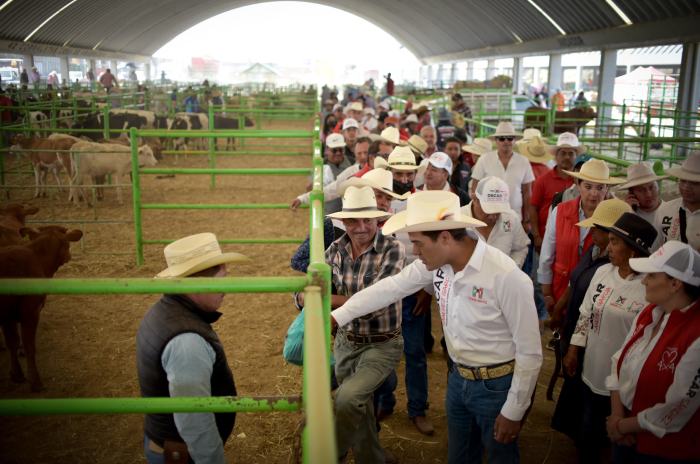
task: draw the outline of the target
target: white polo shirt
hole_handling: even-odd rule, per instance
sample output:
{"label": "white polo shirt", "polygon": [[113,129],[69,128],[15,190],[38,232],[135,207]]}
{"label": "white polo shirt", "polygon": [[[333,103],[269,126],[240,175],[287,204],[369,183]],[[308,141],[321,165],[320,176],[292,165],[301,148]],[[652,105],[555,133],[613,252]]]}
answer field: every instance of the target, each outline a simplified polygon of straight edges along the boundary
{"label": "white polo shirt", "polygon": [[432,283],[438,304],[449,355],[458,364],[473,367],[494,365],[515,359],[515,370],[507,399],[500,412],[510,420],[521,420],[530,403],[542,361],[542,355],[537,313],[534,303],[533,284],[529,277],[518,268],[513,261],[499,250],[478,239],[474,252],[464,269],[456,273],[449,264],[434,271],[428,271],[421,260],[416,260],[396,275],[386,278],[355,294],[342,306],[331,313],[340,327],[356,318],[361,317],[415,292]]}
{"label": "white polo shirt", "polygon": [[620,276],[618,267],[609,263],[597,268],[580,307],[580,315],[574,332],[571,338],[571,345],[586,347],[583,365],[582,380],[595,394],[609,396],[605,381],[611,370],[611,358],[620,348],[631,328],[636,315],[647,306],[645,286],[642,285],[643,274],[631,274],[624,279]]}
{"label": "white polo shirt", "polygon": [[[323,189],[324,197],[324,201],[328,202],[341,197],[338,191],[339,186],[344,182],[354,176],[361,169],[359,164],[355,163],[338,174],[337,179],[333,174],[330,168],[326,163],[323,167],[323,181],[324,185]],[[311,192],[306,192],[296,197],[303,204],[309,204]]]}
{"label": "white polo shirt", "polygon": [[[498,249],[514,260],[518,267],[522,267],[527,256],[530,240],[528,236],[525,232],[517,215],[513,211],[505,213],[501,213],[497,221],[494,225],[486,242],[490,245]],[[473,218],[472,203],[470,203],[461,208],[462,213]],[[479,228],[475,231],[479,234]]]}
{"label": "white polo shirt", "polygon": [[522,211],[522,185],[534,182],[535,178],[529,160],[520,154],[514,152],[508,163],[507,168],[504,168],[498,156],[497,151],[491,151],[481,156],[480,156],[472,171],[472,178],[479,180],[483,179],[489,176],[495,176],[505,181],[509,188],[510,192],[510,203],[511,207],[520,219]]}
{"label": "white polo shirt", "polygon": [[687,243],[692,246],[695,250],[700,250],[700,209],[693,212],[689,211],[683,204],[682,198],[680,197],[667,202],[660,206],[657,213],[655,226],[658,232],[662,235],[664,242],[671,240],[681,241],[680,212],[681,208],[685,211],[686,221],[686,229]]}

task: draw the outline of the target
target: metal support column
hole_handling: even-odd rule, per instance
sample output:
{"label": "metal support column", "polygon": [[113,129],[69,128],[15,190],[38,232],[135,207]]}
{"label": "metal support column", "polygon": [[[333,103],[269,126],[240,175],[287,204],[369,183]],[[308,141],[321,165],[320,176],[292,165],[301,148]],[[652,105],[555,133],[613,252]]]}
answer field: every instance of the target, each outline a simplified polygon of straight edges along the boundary
{"label": "metal support column", "polygon": [[562,88],[562,54],[551,54],[549,57],[548,82],[548,91],[550,95],[553,95],[557,90]]}
{"label": "metal support column", "polygon": [[457,62],[453,62],[452,64],[451,62],[450,74],[449,81],[450,85],[453,85],[457,80]]}
{"label": "metal support column", "polygon": [[31,54],[24,54],[26,55],[22,55],[23,61],[23,68],[27,69],[28,73],[34,65],[34,56]]}
{"label": "metal support column", "polygon": [[70,70],[69,56],[59,56],[60,64],[59,68],[60,76],[60,85],[67,84],[69,87],[71,83],[69,70]]}
{"label": "metal support column", "polygon": [[514,93],[518,94],[524,90],[524,86],[522,81],[523,73],[523,57],[513,57],[513,70],[512,89]]}
{"label": "metal support column", "polygon": [[426,79],[427,83],[427,87],[432,87],[433,85],[433,67],[432,65],[428,65],[427,70],[427,74]]}
{"label": "metal support column", "polygon": [[[674,137],[691,137],[697,134],[695,127],[697,120],[690,115],[696,115],[700,104],[700,43],[695,42],[683,43],[683,47],[677,102],[677,113],[680,117],[676,117],[674,133]],[[677,144],[676,149],[675,156],[681,158],[687,157],[690,147],[685,144]]]}
{"label": "metal support column", "polygon": [[601,50],[600,73],[598,85],[598,97],[597,101],[598,127],[603,127],[603,121],[610,120],[612,107],[605,105],[601,105],[601,103],[609,103],[613,102],[614,87],[615,83],[617,59],[617,49]]}
{"label": "metal support column", "polygon": [[493,78],[494,77],[496,72],[495,59],[489,59],[487,62],[486,74],[485,78],[487,81]]}
{"label": "metal support column", "polygon": [[465,79],[468,81],[474,80],[473,79],[474,64],[473,61],[467,61],[466,64],[466,74]]}

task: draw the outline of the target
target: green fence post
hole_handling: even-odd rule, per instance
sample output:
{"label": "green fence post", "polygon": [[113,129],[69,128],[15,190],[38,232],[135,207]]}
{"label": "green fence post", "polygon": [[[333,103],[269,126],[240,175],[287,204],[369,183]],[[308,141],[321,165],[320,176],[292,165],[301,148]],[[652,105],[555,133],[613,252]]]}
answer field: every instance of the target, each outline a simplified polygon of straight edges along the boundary
{"label": "green fence post", "polygon": [[132,168],[132,190],[133,208],[135,235],[136,257],[137,266],[140,266],[144,264],[141,206],[140,176],[139,171],[138,146],[138,130],[132,127],[130,130],[130,140]]}
{"label": "green fence post", "polygon": [[[212,169],[216,168],[216,158],[215,147],[218,140],[214,137],[208,137],[208,155],[209,167]],[[208,105],[208,127],[209,131],[214,131],[214,109],[212,105]],[[210,180],[210,188],[214,189],[216,185],[216,175],[212,173]]]}
{"label": "green fence post", "polygon": [[642,159],[639,161],[645,161],[648,159],[649,145],[648,138],[650,137],[651,129],[651,109],[650,105],[647,109],[647,116],[645,126],[645,132],[644,136],[646,140],[643,144],[643,148]]}
{"label": "green fence post", "polygon": [[144,90],[144,110],[150,110],[150,93],[147,87]]}
{"label": "green fence post", "polygon": [[624,156],[624,144],[625,128],[626,110],[626,106],[624,102],[622,105],[622,114],[620,124],[618,147],[618,158],[623,160]]}

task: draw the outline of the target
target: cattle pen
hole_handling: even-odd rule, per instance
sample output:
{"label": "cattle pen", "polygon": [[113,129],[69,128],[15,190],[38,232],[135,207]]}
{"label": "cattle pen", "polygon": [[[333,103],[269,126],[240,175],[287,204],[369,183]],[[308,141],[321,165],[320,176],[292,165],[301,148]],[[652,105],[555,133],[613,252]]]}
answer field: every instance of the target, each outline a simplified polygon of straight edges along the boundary
{"label": "cattle pen", "polygon": [[[323,222],[322,161],[319,137],[319,122],[316,121],[314,131],[290,131],[286,135],[297,137],[314,137],[313,146],[312,169],[295,169],[281,173],[294,175],[312,173],[312,189],[309,213],[309,226],[311,245],[310,264],[306,276],[284,277],[279,276],[182,279],[115,278],[85,279],[3,279],[0,283],[0,294],[61,294],[65,295],[108,294],[202,293],[213,292],[236,293],[275,293],[304,292],[306,304],[305,319],[303,376],[301,401],[294,395],[205,398],[67,398],[45,399],[0,399],[0,415],[111,414],[137,414],[163,412],[258,412],[303,411],[305,420],[302,438],[302,462],[324,463],[336,461],[335,436],[329,385],[330,375],[330,267],[325,263],[323,251]],[[217,169],[211,165],[195,174],[215,175],[240,174],[281,174],[274,170],[232,169]],[[139,174],[157,174],[157,171],[139,170],[136,161],[133,184],[134,214],[149,206],[140,202]],[[230,132],[205,131],[194,134],[173,133],[167,136],[180,137],[185,135],[214,138]],[[132,157],[136,151],[135,135],[148,135],[147,131],[139,132],[132,128]],[[179,173],[194,174],[186,168],[173,168]],[[227,205],[232,208],[247,208],[255,205]],[[241,131],[234,136],[241,137],[247,131]],[[269,130],[265,136],[274,137]]]}

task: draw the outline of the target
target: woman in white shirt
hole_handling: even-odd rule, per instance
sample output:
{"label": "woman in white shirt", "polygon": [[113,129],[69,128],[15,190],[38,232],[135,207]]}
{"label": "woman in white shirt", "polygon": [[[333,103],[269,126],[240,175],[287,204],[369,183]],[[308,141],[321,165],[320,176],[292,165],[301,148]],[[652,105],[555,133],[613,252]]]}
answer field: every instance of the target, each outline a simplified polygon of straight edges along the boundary
{"label": "woman in white shirt", "polygon": [[700,462],[700,415],[698,411],[700,398],[700,254],[687,244],[670,240],[650,257],[629,260],[633,270],[647,273],[643,280],[646,290],[646,298],[651,304],[638,315],[620,350],[612,358],[612,369],[606,383],[611,392],[612,411],[607,423],[608,434],[616,446],[613,454],[615,463],[661,463]]}
{"label": "woman in white shirt", "polygon": [[588,388],[584,388],[584,414],[581,421],[581,437],[580,450],[582,462],[599,462],[604,449],[608,446],[605,428],[605,419],[610,413],[609,392],[605,384],[605,378],[610,369],[610,358],[620,347],[632,324],[633,319],[647,304],[641,275],[633,271],[629,264],[629,259],[641,256],[647,256],[657,234],[653,226],[635,214],[626,212],[610,227],[594,225],[609,232],[608,252],[610,263],[602,266],[595,272],[580,308],[580,315],[563,363],[568,375],[574,377],[578,364],[579,349],[585,348],[581,379]]}

